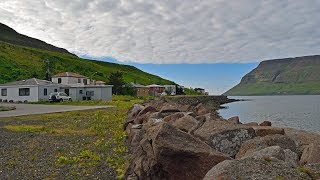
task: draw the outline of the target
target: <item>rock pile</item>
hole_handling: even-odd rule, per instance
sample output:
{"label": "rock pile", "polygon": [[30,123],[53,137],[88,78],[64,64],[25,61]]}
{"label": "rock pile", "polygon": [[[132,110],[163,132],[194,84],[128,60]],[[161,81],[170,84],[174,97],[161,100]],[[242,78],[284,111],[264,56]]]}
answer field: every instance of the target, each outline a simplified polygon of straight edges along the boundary
{"label": "rock pile", "polygon": [[[261,179],[315,179],[320,178],[320,160],[319,156],[320,135],[297,130],[272,127],[270,122],[242,124],[237,116],[226,120],[218,116],[215,108],[226,102],[224,98],[222,102],[218,100],[214,102],[206,101],[195,104],[193,100],[189,101],[186,97],[179,97],[185,99],[177,99],[173,101],[166,99],[148,101],[142,104],[135,104],[129,111],[124,127],[128,134],[128,145],[132,158],[126,171],[125,178],[134,180],[143,179]],[[180,103],[182,102],[193,102],[191,103]]]}

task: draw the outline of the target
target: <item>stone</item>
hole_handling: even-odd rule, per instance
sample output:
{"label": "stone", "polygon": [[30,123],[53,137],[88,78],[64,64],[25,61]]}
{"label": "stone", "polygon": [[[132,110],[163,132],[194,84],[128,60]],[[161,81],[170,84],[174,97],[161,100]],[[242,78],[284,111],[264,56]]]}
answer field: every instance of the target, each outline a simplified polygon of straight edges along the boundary
{"label": "stone", "polygon": [[201,103],[199,103],[195,108],[195,113],[199,116],[204,115],[209,113],[209,111],[206,107],[206,106]]}
{"label": "stone", "polygon": [[212,168],[206,175],[204,179],[205,180],[228,179],[226,180],[249,179],[273,180],[276,179],[312,179],[308,175],[300,172],[297,167],[290,165],[292,164],[275,158],[264,158],[260,159],[260,158],[247,157],[242,159],[236,160],[227,160],[220,163]]}
{"label": "stone", "polygon": [[229,122],[231,124],[241,124],[241,123],[238,116],[234,116],[236,117],[232,117],[227,120],[227,122]]}
{"label": "stone", "polygon": [[148,113],[153,112],[157,112],[156,108],[155,108],[151,106],[147,106],[139,112],[137,116],[141,116]]}
{"label": "stone", "polygon": [[198,122],[194,117],[187,115],[175,121],[172,125],[179,129],[183,131],[188,132],[194,127],[197,126]]}
{"label": "stone", "polygon": [[224,121],[214,121],[210,120],[212,121],[206,121],[202,126],[197,129],[194,133],[195,136],[198,137],[204,141],[213,148],[219,151],[227,154],[231,157],[234,157],[238,152],[242,144],[246,141],[255,137],[255,130],[250,127],[245,126],[241,125],[233,125],[231,126],[228,122]]}
{"label": "stone", "polygon": [[275,134],[279,134],[284,135],[285,133],[284,129],[283,128],[279,128],[267,126],[252,126],[252,127],[255,131],[257,136],[263,136]]}
{"label": "stone", "polygon": [[313,180],[319,180],[320,178],[320,163],[316,163],[318,164],[308,164],[304,166],[299,168],[299,171],[305,173],[310,176]]}
{"label": "stone", "polygon": [[243,125],[252,126],[259,126],[259,124],[255,122],[249,122],[251,123],[246,123]]}
{"label": "stone", "polygon": [[127,129],[128,124],[133,122],[136,117],[141,110],[144,109],[144,106],[143,106],[139,104],[134,104],[132,108],[128,111],[127,119],[123,126],[125,131],[126,127]]}
{"label": "stone", "polygon": [[164,122],[173,123],[178,119],[183,117],[186,115],[182,112],[179,112],[172,114],[163,118],[163,120]]}
{"label": "stone", "polygon": [[213,149],[205,143],[185,132],[179,130],[168,123],[163,122],[149,128],[145,136],[140,142],[139,146],[134,153],[130,164],[125,173],[125,179],[128,177],[133,177],[137,179],[196,179],[202,179],[205,175],[212,167],[221,162],[230,158],[226,155]]}
{"label": "stone", "polygon": [[320,145],[312,143],[305,147],[305,148],[301,156],[300,161],[300,165],[313,164],[320,163]]}
{"label": "stone", "polygon": [[294,152],[289,149],[284,149],[279,146],[270,146],[261,150],[253,152],[249,154],[247,154],[243,157],[240,159],[251,157],[255,159],[259,159],[274,158],[281,160],[282,160],[289,163],[293,166],[298,166],[298,155]]}
{"label": "stone", "polygon": [[137,116],[135,120],[134,119],[134,124],[142,124],[147,122],[151,119],[161,119],[160,116],[159,112],[154,112],[150,111],[152,112],[146,112],[148,113]]}
{"label": "stone", "polygon": [[164,114],[167,113],[171,113],[180,112],[180,110],[175,106],[168,104],[164,106],[163,106],[160,111],[160,113]]}
{"label": "stone", "polygon": [[277,135],[270,135],[263,137],[256,137],[243,143],[237,155],[236,154],[236,159],[239,159],[243,157],[248,154],[250,154],[256,151],[266,148],[270,146],[278,146],[284,149],[289,149],[294,152],[298,154],[298,150],[294,140],[293,140],[287,136],[283,135],[275,134]]}
{"label": "stone", "polygon": [[272,126],[272,123],[269,121],[263,121],[263,122],[258,125],[260,126]]}

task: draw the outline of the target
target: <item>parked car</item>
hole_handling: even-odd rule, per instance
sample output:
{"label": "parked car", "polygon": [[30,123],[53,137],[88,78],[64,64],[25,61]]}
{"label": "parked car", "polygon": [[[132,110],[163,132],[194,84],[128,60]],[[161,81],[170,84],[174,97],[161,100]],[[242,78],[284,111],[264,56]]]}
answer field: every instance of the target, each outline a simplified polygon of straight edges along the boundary
{"label": "parked car", "polygon": [[53,92],[55,93],[50,93],[49,97],[49,101],[52,102],[60,102],[66,100],[72,101],[70,100],[72,100],[71,97],[66,94],[67,93],[61,92]]}

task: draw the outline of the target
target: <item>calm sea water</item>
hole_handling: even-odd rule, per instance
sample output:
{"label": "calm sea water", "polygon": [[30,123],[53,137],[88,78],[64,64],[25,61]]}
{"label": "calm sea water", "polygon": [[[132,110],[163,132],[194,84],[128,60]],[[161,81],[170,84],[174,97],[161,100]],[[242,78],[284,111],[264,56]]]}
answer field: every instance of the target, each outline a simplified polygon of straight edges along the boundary
{"label": "calm sea water", "polygon": [[239,116],[241,122],[245,123],[252,122],[263,122],[265,119],[273,123],[273,126],[282,127],[288,127],[306,130],[315,132],[320,133],[320,95],[298,95],[296,96],[245,96],[233,97],[229,96],[229,98],[242,99],[246,99],[249,101],[241,101],[223,105],[224,106],[228,107],[228,109],[223,109],[219,110],[220,115],[226,119],[233,116]]}

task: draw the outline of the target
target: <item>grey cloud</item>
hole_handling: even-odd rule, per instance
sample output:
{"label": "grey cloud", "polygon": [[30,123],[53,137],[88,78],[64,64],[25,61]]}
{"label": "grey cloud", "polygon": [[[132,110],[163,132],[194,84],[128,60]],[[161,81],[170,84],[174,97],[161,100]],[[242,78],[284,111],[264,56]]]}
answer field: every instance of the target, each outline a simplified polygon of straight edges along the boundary
{"label": "grey cloud", "polygon": [[320,0],[284,0],[280,1],[276,0],[261,1],[251,0],[165,0],[161,1],[143,0],[77,0],[73,1],[59,0],[52,1],[46,0],[0,0],[0,21],[14,28],[19,32],[48,42],[67,49],[77,54],[95,57],[113,57],[121,61],[131,61],[141,63],[191,63],[250,62],[264,59],[315,54],[319,54],[320,42],[319,38],[320,34]]}

